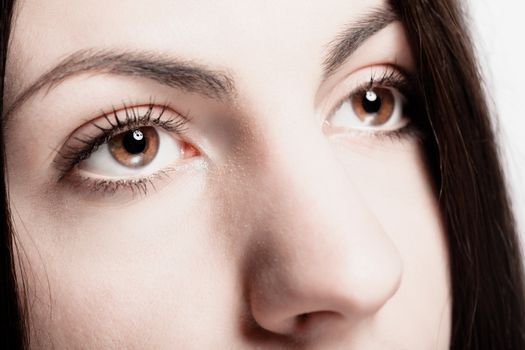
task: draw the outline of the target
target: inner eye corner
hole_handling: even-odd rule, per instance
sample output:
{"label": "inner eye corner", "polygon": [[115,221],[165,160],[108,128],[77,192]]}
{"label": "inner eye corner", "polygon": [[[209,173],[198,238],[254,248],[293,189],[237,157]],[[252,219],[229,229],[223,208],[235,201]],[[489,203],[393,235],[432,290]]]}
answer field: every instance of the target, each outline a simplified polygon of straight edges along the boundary
{"label": "inner eye corner", "polygon": [[187,141],[183,140],[179,140],[182,146],[182,150],[183,158],[186,159],[201,156],[202,154],[201,150],[198,147],[191,143]]}

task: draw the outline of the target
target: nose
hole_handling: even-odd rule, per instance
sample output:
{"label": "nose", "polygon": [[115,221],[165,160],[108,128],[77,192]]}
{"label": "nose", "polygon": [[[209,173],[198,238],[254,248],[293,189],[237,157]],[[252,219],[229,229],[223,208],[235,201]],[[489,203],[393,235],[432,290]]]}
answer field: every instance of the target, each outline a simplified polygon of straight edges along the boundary
{"label": "nose", "polygon": [[346,327],[371,317],[396,293],[400,283],[402,272],[401,258],[395,246],[386,233],[362,194],[367,188],[356,188],[352,181],[351,171],[345,170],[337,159],[332,148],[324,138],[307,144],[290,141],[267,156],[264,169],[260,169],[257,202],[259,213],[255,233],[254,243],[249,254],[248,292],[252,316],[259,326],[273,333],[288,335],[311,333],[338,325]]}

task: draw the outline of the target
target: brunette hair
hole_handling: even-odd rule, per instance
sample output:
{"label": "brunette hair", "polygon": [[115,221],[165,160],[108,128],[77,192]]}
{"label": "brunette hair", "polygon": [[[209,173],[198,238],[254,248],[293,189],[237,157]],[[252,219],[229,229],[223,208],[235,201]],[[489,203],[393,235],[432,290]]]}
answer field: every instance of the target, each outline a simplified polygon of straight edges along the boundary
{"label": "brunette hair", "polygon": [[439,203],[447,235],[452,285],[453,318],[451,343],[453,349],[525,349],[525,293],[523,275],[523,264],[517,232],[503,175],[479,72],[474,56],[472,44],[459,1],[400,0],[392,2],[406,28],[417,63],[417,78],[424,97],[422,102],[434,135],[428,147],[427,156],[430,160],[439,189]]}
{"label": "brunette hair", "polygon": [[[22,304],[18,290],[18,285],[16,280],[15,263],[15,256],[14,251],[15,247],[12,230],[8,202],[7,182],[5,176],[5,154],[3,125],[2,121],[2,132],[0,132],[0,168],[2,171],[2,180],[0,185],[1,219],[2,230],[0,233],[0,348],[5,349],[22,349],[27,348],[28,343],[26,334],[25,319],[22,314],[21,309]],[[0,97],[0,115],[3,115],[4,108],[3,103],[5,69],[8,45],[14,1],[4,0],[0,0]]]}
{"label": "brunette hair", "polygon": [[[427,161],[439,199],[442,220],[446,228],[452,286],[452,322],[451,349],[525,349],[525,292],[522,263],[518,238],[502,171],[480,75],[474,56],[472,44],[459,0],[391,0],[390,3],[407,31],[417,66],[417,84],[421,93],[419,108],[423,126],[429,136],[424,141]],[[0,347],[14,349],[27,348],[22,308],[18,298],[13,249],[14,245],[7,199],[7,186],[5,177],[0,186],[2,201],[2,230],[0,238],[0,316],[1,328]],[[0,95],[3,96],[6,57],[14,0],[0,0]],[[0,136],[0,166],[5,175],[3,127]],[[5,112],[0,99],[0,116]]]}

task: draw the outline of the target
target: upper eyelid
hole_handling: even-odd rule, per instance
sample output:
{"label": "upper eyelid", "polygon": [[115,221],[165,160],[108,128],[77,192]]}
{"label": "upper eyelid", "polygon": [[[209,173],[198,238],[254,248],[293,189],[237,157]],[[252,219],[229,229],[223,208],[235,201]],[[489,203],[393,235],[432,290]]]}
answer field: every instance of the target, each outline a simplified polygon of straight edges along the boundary
{"label": "upper eyelid", "polygon": [[[189,115],[182,114],[169,105],[169,103],[162,103],[158,104],[154,102],[151,102],[147,104],[133,104],[129,105],[123,102],[121,108],[112,107],[110,112],[106,112],[102,110],[99,115],[95,117],[90,119],[89,121],[79,128],[77,130],[81,128],[86,125],[93,124],[94,122],[103,118],[112,126],[119,126],[120,119],[118,115],[124,113],[127,120],[131,119],[138,122],[143,117],[151,115],[154,109],[161,109],[161,114],[155,119],[160,119],[165,112],[167,111],[176,115],[179,117],[189,121],[191,119]],[[145,115],[141,116],[136,113],[138,108],[146,108],[148,109]],[[114,121],[116,125],[113,124]]]}
{"label": "upper eyelid", "polygon": [[[104,114],[100,117],[88,123],[92,125],[103,132],[108,137],[128,130],[134,127],[153,126],[159,126],[165,128],[166,130],[175,132],[180,134],[184,131],[183,128],[191,119],[187,116],[181,114],[165,105],[137,105],[129,107],[125,107],[119,110],[113,109],[113,113],[109,114]],[[176,118],[170,118],[164,121],[160,120],[166,111],[175,114]],[[101,127],[96,122],[102,118],[112,127],[106,128]],[[137,108],[142,108],[144,107],[148,107],[148,111],[143,116],[137,115]],[[154,108],[159,108],[160,110],[159,114],[151,120]],[[117,113],[124,111],[125,115],[124,123],[117,115]],[[172,121],[177,121],[177,125],[168,125]],[[114,122],[110,119],[113,118]]]}
{"label": "upper eyelid", "polygon": [[[102,132],[108,130],[108,131],[114,128],[114,126],[118,127],[119,122],[121,123],[123,119],[118,117],[118,115],[123,113],[127,116],[123,120],[136,119],[136,123],[140,122],[140,116],[133,116],[133,118],[129,118],[130,114],[134,113],[138,109],[162,109],[162,114],[169,113],[174,115],[179,119],[184,120],[188,122],[192,119],[190,115],[180,113],[168,103],[157,103],[153,102],[145,103],[128,103],[122,102],[122,104],[117,107],[114,105],[110,108],[106,110],[102,109],[99,113],[91,117],[85,119],[84,123],[76,128],[66,137],[62,143],[63,144],[67,143],[67,141],[75,135],[89,127],[93,127],[98,129]],[[105,120],[106,124],[110,126],[105,128],[100,126],[97,122],[101,120]],[[160,119],[160,115],[155,119]],[[126,123],[128,126],[130,123]]]}

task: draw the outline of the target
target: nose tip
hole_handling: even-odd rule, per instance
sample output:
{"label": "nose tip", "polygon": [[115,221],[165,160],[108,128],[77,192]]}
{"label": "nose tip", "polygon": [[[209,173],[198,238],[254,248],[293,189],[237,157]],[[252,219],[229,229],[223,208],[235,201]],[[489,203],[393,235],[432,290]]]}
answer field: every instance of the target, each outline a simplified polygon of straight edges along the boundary
{"label": "nose tip", "polygon": [[287,336],[321,334],[326,337],[332,330],[369,319],[395,294],[400,285],[402,270],[401,257],[374,212],[353,182],[351,177],[323,140],[316,142],[315,134],[305,149],[295,148],[302,143],[289,141],[267,155],[271,166],[260,168],[258,189],[252,193],[254,206],[248,205],[243,209],[256,211],[248,237],[249,247],[246,256],[248,294],[252,316],[259,326],[271,332]]}
{"label": "nose tip", "polygon": [[397,291],[401,282],[402,268],[401,261],[396,254],[389,254],[378,257],[373,255],[339,254],[340,251],[331,256],[315,262],[316,258],[311,256],[313,264],[297,261],[284,263],[282,259],[275,259],[271,262],[265,263],[259,261],[258,270],[251,284],[250,302],[253,317],[259,326],[273,333],[284,335],[301,335],[317,333],[327,329],[334,329],[341,325],[345,327],[374,315]]}

